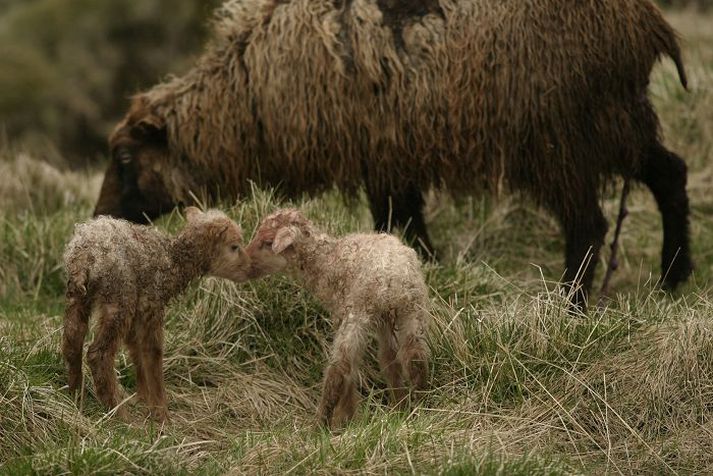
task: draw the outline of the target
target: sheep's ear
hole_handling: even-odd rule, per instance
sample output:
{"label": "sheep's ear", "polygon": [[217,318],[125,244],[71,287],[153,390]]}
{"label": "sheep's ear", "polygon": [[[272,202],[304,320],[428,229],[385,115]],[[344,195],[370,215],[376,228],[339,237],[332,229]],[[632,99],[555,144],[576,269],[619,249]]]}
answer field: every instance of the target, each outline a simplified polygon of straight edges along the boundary
{"label": "sheep's ear", "polygon": [[275,236],[274,241],[273,239],[272,249],[274,253],[279,254],[289,247],[294,244],[300,233],[298,228],[294,226],[290,226],[285,228],[280,229]]}
{"label": "sheep's ear", "polygon": [[137,126],[145,131],[154,130],[162,130],[165,126],[165,120],[153,112],[149,112],[137,122]]}
{"label": "sheep's ear", "polygon": [[132,100],[132,104],[126,120],[130,127],[130,134],[134,139],[144,141],[149,140],[162,142],[166,142],[166,120],[156,110],[150,103],[147,97],[143,96],[137,96]]}
{"label": "sheep's ear", "polygon": [[184,213],[186,217],[189,222],[194,221],[201,214],[202,214],[201,210],[196,207],[192,206],[190,206],[185,208]]}

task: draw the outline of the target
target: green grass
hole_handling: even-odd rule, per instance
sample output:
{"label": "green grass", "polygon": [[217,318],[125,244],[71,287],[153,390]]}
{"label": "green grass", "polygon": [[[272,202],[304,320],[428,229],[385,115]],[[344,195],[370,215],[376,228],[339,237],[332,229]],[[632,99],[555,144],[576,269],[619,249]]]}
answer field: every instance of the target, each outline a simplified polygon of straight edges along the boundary
{"label": "green grass", "polygon": [[[654,75],[651,93],[662,118],[665,142],[688,160],[695,275],[677,294],[664,294],[656,286],[661,238],[660,218],[650,194],[638,187],[632,195],[622,241],[620,270],[615,274],[613,299],[591,310],[587,318],[572,318],[556,283],[562,270],[563,241],[554,219],[517,198],[476,197],[457,201],[435,193],[428,199],[428,219],[443,262],[425,267],[432,303],[430,390],[406,412],[390,408],[373,356],[368,357],[361,380],[362,403],[354,421],[341,432],[327,433],[314,422],[321,375],[332,331],[328,315],[313,298],[285,276],[239,285],[208,278],[196,284],[171,306],[167,317],[165,374],[172,420],[161,429],[145,419],[146,411],[139,404],[130,408],[133,420],[127,425],[107,415],[95,400],[90,379],[86,378],[83,398],[75,403],[66,393],[66,377],[59,352],[64,287],[60,256],[74,224],[89,217],[100,178],[99,173],[67,173],[7,150],[0,163],[5,182],[0,188],[0,431],[0,474],[277,474],[394,473],[535,475],[626,473],[712,473],[713,467],[713,306],[709,284],[713,266],[713,200],[709,191],[713,172],[713,32],[708,27],[712,17],[681,13],[670,16],[684,37],[692,92],[681,93],[672,65],[665,63]],[[362,202],[348,208],[335,192],[299,203],[314,220],[336,234],[371,228],[368,207]],[[278,205],[268,193],[258,191],[241,202],[220,205],[251,234],[260,217]],[[115,366],[122,384],[130,394],[136,388],[133,368],[123,352]],[[611,222],[618,208],[617,186],[603,200]],[[158,221],[157,226],[172,231],[180,227],[183,219],[174,214]]]}

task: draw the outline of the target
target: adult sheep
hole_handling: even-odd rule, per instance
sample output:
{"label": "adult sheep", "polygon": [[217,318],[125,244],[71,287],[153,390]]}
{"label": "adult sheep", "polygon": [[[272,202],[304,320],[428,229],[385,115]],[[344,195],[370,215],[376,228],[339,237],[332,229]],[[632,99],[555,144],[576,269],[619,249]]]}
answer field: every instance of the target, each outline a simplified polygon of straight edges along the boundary
{"label": "adult sheep", "polygon": [[660,143],[657,118],[646,92],[654,63],[664,54],[675,60],[681,82],[686,83],[676,35],[649,0],[233,0],[219,10],[215,38],[190,72],[135,96],[129,110],[110,138],[112,158],[94,214],[109,214],[140,222],[157,216],[180,204],[191,204],[191,192],[237,196],[249,190],[249,180],[279,188],[284,194],[316,193],[335,186],[347,194],[366,188],[377,229],[407,225],[406,237],[431,250],[422,214],[422,191],[437,186],[459,194],[506,188],[525,192],[559,219],[566,237],[566,269],[563,282],[582,284],[573,300],[582,304],[591,285],[597,256],[608,226],[599,205],[599,195],[606,182],[616,175],[641,181],[652,190],[663,216],[664,238],[662,261],[665,286],[674,287],[692,272],[688,241],[688,206],[685,163]]}

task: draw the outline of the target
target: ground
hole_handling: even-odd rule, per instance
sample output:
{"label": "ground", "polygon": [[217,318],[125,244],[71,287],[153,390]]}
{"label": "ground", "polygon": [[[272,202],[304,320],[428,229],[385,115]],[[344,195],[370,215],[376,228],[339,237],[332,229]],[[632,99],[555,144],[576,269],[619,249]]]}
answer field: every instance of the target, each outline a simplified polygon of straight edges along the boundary
{"label": "ground", "polygon": [[[362,377],[362,403],[356,419],[342,431],[331,434],[315,425],[320,379],[331,331],[327,313],[291,279],[278,277],[240,286],[208,278],[173,303],[167,318],[165,375],[172,419],[163,429],[150,422],[140,404],[130,408],[133,419],[128,425],[106,415],[94,399],[91,381],[85,376],[84,398],[75,403],[66,392],[66,375],[59,351],[64,287],[60,258],[74,223],[89,217],[101,177],[99,172],[64,172],[7,147],[0,162],[0,384],[0,474],[131,473],[172,474],[404,473],[491,474],[713,473],[713,445],[713,306],[710,282],[713,267],[713,45],[713,14],[669,13],[669,18],[682,35],[691,91],[682,90],[668,61],[655,70],[650,92],[661,117],[666,145],[687,159],[695,272],[689,283],[672,295],[658,290],[661,223],[650,193],[638,186],[629,199],[631,214],[624,224],[620,268],[614,275],[612,299],[592,308],[587,317],[571,317],[556,284],[562,270],[563,242],[555,220],[518,197],[478,197],[455,201],[439,193],[429,196],[428,217],[443,262],[426,266],[434,319],[429,341],[433,351],[430,390],[406,412],[390,408],[372,356]],[[316,222],[338,234],[372,227],[366,204],[347,207],[335,192],[299,203]],[[250,234],[261,216],[277,205],[268,192],[258,192],[242,202],[221,204]],[[120,380],[129,394],[135,390],[134,369],[123,352],[116,361]],[[615,221],[621,184],[614,184],[603,201],[611,224]],[[176,213],[157,222],[162,229],[177,230],[183,220]],[[602,255],[597,282],[602,276],[607,252]]]}

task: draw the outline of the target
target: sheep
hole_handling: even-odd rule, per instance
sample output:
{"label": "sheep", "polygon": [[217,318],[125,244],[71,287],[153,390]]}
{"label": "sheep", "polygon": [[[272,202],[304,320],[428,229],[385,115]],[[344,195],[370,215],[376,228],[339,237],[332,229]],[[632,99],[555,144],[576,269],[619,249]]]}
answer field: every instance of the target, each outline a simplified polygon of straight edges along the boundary
{"label": "sheep", "polygon": [[212,200],[220,193],[233,197],[249,192],[251,182],[278,188],[286,197],[338,187],[349,197],[365,187],[377,231],[404,226],[406,239],[428,256],[433,250],[422,213],[424,191],[438,187],[457,195],[519,190],[558,218],[566,239],[564,283],[571,289],[574,304],[583,308],[608,225],[599,203],[601,190],[617,176],[645,183],[654,195],[663,218],[662,270],[664,287],[673,288],[691,274],[685,162],[660,142],[658,119],[647,95],[650,72],[659,57],[672,57],[683,85],[687,83],[676,35],[650,0],[603,0],[583,2],[502,0],[231,0],[218,11],[215,37],[191,71],[135,96],[128,111],[109,138],[112,157],[95,211],[138,221],[164,213],[177,205],[193,203],[191,191]]}
{"label": "sheep", "polygon": [[395,403],[402,404],[406,396],[404,378],[417,390],[425,390],[428,371],[428,350],[426,335],[430,318],[428,292],[416,252],[403,244],[394,236],[382,233],[352,234],[336,239],[320,231],[296,209],[281,209],[266,217],[260,224],[246,250],[251,262],[250,279],[286,270],[301,280],[307,290],[314,294],[331,314],[336,331],[324,376],[322,397],[318,410],[319,421],[328,427],[339,426],[351,419],[357,407],[356,378],[370,336],[375,333],[379,344],[379,363]]}
{"label": "sheep", "polygon": [[[185,209],[187,224],[174,238],[152,228],[102,216],[78,225],[64,252],[64,263],[67,279],[62,351],[69,374],[68,384],[70,392],[76,393],[82,384],[82,351],[91,313],[97,316],[95,337],[87,352],[87,360],[92,373],[96,397],[109,409],[116,407],[121,401],[114,369],[114,359],[122,340],[126,345],[136,369],[138,397],[148,406],[153,417],[164,422],[168,417],[163,377],[163,325],[165,308],[170,300],[184,291],[191,281],[207,274],[237,281],[245,281],[250,268],[249,260],[242,246],[241,228],[223,213],[216,210],[202,212],[193,206]],[[117,417],[126,420],[128,415],[123,406],[116,408]]]}

